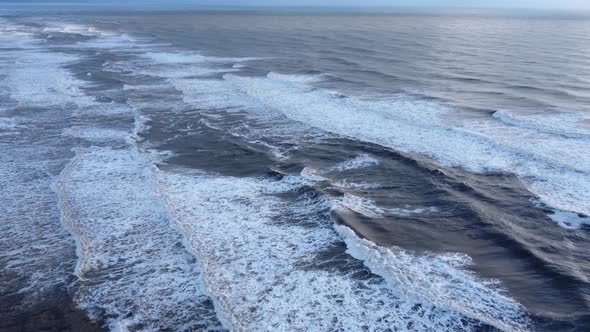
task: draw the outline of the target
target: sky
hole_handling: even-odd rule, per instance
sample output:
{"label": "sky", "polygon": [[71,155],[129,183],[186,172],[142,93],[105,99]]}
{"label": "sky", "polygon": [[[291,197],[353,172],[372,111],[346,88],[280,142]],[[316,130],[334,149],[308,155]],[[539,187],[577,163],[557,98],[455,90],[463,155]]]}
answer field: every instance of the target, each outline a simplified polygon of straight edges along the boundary
{"label": "sky", "polygon": [[[486,8],[509,9],[513,8],[534,9],[545,9],[590,10],[590,0],[128,0],[122,2],[129,4],[135,3],[186,4],[213,6],[281,6],[298,7],[302,6],[317,7],[392,7],[433,8]],[[107,0],[0,0],[0,5],[2,2],[21,3],[87,3],[91,4],[108,3],[114,3],[120,1]]]}
{"label": "sky", "polygon": [[[338,6],[359,7],[372,6],[395,7],[403,6],[404,7],[463,7],[492,8],[509,8],[552,9],[590,9],[590,0],[495,0],[491,1],[473,0],[257,0],[245,1],[238,0],[234,1],[223,1],[231,3],[249,3],[259,5],[284,5],[288,6],[293,5],[304,6]],[[219,3],[219,1],[202,1],[200,2]]]}

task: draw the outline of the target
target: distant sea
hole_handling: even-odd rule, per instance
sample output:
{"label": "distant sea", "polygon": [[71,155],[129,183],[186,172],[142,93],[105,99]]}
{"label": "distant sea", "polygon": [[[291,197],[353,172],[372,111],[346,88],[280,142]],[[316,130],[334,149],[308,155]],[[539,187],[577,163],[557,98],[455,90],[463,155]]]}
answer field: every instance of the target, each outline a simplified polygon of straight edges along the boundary
{"label": "distant sea", "polygon": [[4,4],[0,10],[0,152],[0,330],[225,331],[586,331],[590,325],[590,20],[584,13],[448,11],[443,12],[331,10],[157,7]]}

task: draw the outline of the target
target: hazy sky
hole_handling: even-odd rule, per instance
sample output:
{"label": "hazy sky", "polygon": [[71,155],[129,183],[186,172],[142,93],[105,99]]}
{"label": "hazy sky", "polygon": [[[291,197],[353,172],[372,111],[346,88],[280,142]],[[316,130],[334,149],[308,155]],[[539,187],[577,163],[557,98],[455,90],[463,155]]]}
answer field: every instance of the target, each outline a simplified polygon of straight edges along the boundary
{"label": "hazy sky", "polygon": [[[302,5],[325,6],[407,6],[421,7],[423,6],[436,7],[474,7],[507,8],[537,8],[590,9],[590,0],[495,0],[491,1],[473,0],[242,0],[230,1],[226,0],[222,2],[241,4],[280,5]],[[205,2],[213,4],[220,3],[220,1],[212,1],[202,0],[198,2]]]}
{"label": "hazy sky", "polygon": [[36,2],[51,3],[79,3],[79,2],[96,4],[105,3],[140,3],[177,4],[181,3],[186,4],[204,5],[223,6],[227,5],[240,6],[310,6],[331,7],[335,6],[340,7],[426,7],[449,8],[457,7],[472,8],[517,8],[540,9],[590,9],[590,0],[128,0],[124,1],[108,0],[0,0],[0,5],[2,2],[23,3],[32,3]]}

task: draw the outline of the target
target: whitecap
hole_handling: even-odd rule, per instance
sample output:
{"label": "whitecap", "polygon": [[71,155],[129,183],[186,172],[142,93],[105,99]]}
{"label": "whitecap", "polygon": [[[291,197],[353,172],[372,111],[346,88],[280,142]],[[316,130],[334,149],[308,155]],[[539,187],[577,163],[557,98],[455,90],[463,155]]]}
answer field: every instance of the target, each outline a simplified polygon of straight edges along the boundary
{"label": "whitecap", "polygon": [[172,228],[165,209],[162,205],[151,183],[152,163],[133,149],[94,148],[78,150],[76,156],[61,173],[58,184],[58,189],[64,224],[76,239],[79,259],[76,273],[79,279],[74,288],[74,299],[79,307],[87,312],[92,319],[105,319],[111,329],[124,327],[130,330],[195,329],[220,330],[220,326],[209,298],[202,291],[199,280],[200,271],[193,258],[182,245],[182,237]]}
{"label": "whitecap", "polygon": [[[495,282],[482,280],[463,269],[468,258],[463,255],[454,263],[446,256],[418,256],[407,252],[381,250],[358,239],[365,248],[362,254],[358,244],[338,225],[336,234],[329,220],[321,221],[326,205],[315,200],[305,199],[295,204],[283,201],[271,194],[287,190],[292,192],[309,180],[288,177],[281,181],[215,176],[200,172],[176,170],[156,172],[156,182],[169,210],[202,262],[202,275],[207,291],[214,299],[222,317],[234,330],[258,330],[307,329],[311,326],[318,330],[366,328],[370,330],[400,329],[427,330],[473,330],[479,325],[472,318],[503,329],[525,332],[529,327],[526,312],[518,303],[503,294]],[[352,255],[364,262],[376,275],[360,280],[353,277],[358,270],[343,272],[315,267],[317,254],[341,242],[338,232],[346,242]],[[300,219],[308,220],[301,226]]]}
{"label": "whitecap", "polygon": [[379,164],[378,160],[372,157],[367,154],[362,154],[352,159],[342,162],[335,166],[330,169],[330,171],[334,170],[335,171],[340,171],[340,172],[348,170],[363,168],[374,166]]}
{"label": "whitecap", "polygon": [[[461,167],[474,172],[502,171],[516,174],[530,190],[546,203],[561,210],[590,215],[590,206],[584,202],[590,201],[590,193],[587,189],[590,184],[590,162],[584,153],[590,146],[577,141],[559,142],[543,140],[545,145],[540,145],[538,139],[523,140],[525,133],[513,136],[509,129],[490,127],[477,121],[466,121],[455,126],[443,116],[451,111],[445,107],[438,107],[433,103],[419,101],[401,97],[375,100],[363,100],[356,98],[336,98],[328,91],[317,89],[312,90],[300,83],[271,78],[244,77],[227,74],[223,78],[233,86],[232,94],[237,95],[241,92],[254,100],[266,110],[273,110],[294,120],[337,134],[351,137],[408,152],[426,155],[448,166]],[[506,130],[507,137],[497,135]],[[569,144],[570,148],[563,149],[563,144]],[[553,153],[562,150],[566,153]]]}
{"label": "whitecap", "polygon": [[590,124],[583,123],[590,121],[590,117],[583,114],[575,113],[552,113],[548,114],[544,113],[540,114],[521,114],[504,111],[497,111],[492,115],[496,118],[508,124],[525,128],[536,130],[542,132],[566,136],[575,138],[582,137],[590,138]]}

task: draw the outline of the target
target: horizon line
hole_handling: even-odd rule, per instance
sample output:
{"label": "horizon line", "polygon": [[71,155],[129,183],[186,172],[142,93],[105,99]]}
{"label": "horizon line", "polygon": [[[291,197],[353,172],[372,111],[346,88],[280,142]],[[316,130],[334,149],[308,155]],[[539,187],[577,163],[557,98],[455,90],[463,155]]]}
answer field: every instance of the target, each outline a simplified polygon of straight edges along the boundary
{"label": "horizon line", "polygon": [[533,16],[549,16],[588,17],[590,13],[590,8],[557,8],[541,7],[537,8],[525,7],[465,6],[452,5],[446,6],[406,5],[384,6],[349,6],[327,5],[267,5],[243,4],[239,5],[223,4],[208,4],[188,3],[184,1],[151,1],[109,2],[91,3],[77,0],[56,2],[48,1],[41,1],[21,2],[0,0],[0,4],[11,6],[43,6],[47,7],[72,6],[78,8],[68,8],[73,10],[84,8],[99,8],[104,9],[109,6],[132,11],[144,11],[152,9],[167,11],[174,11],[184,9],[189,9],[197,11],[222,12],[226,13],[235,12],[267,13],[304,14],[322,13],[347,14],[412,14],[425,15],[429,14],[452,15],[477,15],[488,14],[506,16],[518,16],[522,15]]}

